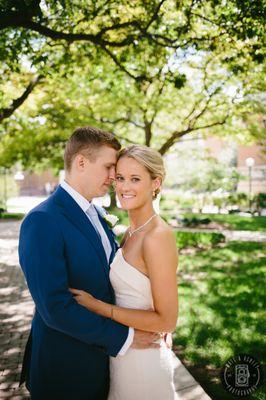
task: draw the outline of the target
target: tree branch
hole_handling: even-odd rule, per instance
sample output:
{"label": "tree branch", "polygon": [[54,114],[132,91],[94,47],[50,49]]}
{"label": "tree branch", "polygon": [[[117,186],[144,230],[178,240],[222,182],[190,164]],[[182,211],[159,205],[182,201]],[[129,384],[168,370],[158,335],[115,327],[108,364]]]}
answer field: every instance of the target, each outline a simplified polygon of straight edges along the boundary
{"label": "tree branch", "polygon": [[115,125],[121,122],[126,122],[132,124],[136,127],[142,129],[144,129],[144,126],[143,126],[128,118],[122,117],[114,120],[110,120],[105,118],[99,118],[98,121],[103,123],[107,123],[110,124]]}
{"label": "tree branch", "polygon": [[[121,122],[126,122],[132,124],[137,127],[143,129],[144,129],[144,126],[138,124],[128,118],[121,117],[114,120],[110,120],[102,117],[98,118],[95,115],[94,117],[93,113],[91,109],[91,113],[90,117],[97,122],[99,122],[105,124],[115,125]],[[123,140],[127,143],[130,144],[134,143],[131,140],[121,136],[115,134],[116,137],[121,140]]]}
{"label": "tree branch", "polygon": [[157,18],[158,16],[159,11],[163,4],[166,0],[161,0],[155,10],[154,13],[145,28],[145,31],[149,30],[148,29]]}
{"label": "tree branch", "polygon": [[227,115],[221,121],[217,121],[213,123],[205,125],[194,127],[189,127],[186,129],[182,131],[177,131],[173,132],[169,138],[167,140],[161,147],[159,150],[160,154],[163,155],[171,148],[178,139],[191,132],[198,131],[198,130],[212,128],[212,127],[225,124],[229,116],[228,112]]}
{"label": "tree branch", "polygon": [[128,76],[136,81],[141,81],[147,78],[142,75],[143,76],[136,76],[134,75],[129,71],[122,65],[114,54],[104,45],[101,45],[102,49],[109,55],[114,62],[119,68],[120,69],[125,72]]}
{"label": "tree branch", "polygon": [[21,106],[25,101],[33,90],[35,86],[39,83],[42,78],[41,74],[31,80],[29,84],[21,96],[14,100],[12,102],[10,106],[6,108],[0,109],[0,122],[9,117],[13,114],[15,110]]}
{"label": "tree branch", "polygon": [[52,29],[32,20],[29,16],[17,11],[9,11],[5,12],[0,12],[0,31],[9,27],[25,28],[33,31],[37,32],[46,37],[48,37],[54,40],[63,40],[67,41],[71,43],[77,41],[88,41],[96,45],[100,45],[116,47],[123,47],[133,43],[136,38],[134,35],[129,35],[121,41],[110,41],[103,39],[102,35],[109,30],[117,30],[124,26],[130,26],[134,27],[138,26],[136,21],[129,22],[123,24],[119,23],[104,29],[100,31],[96,34],[74,33],[68,33],[59,31]]}

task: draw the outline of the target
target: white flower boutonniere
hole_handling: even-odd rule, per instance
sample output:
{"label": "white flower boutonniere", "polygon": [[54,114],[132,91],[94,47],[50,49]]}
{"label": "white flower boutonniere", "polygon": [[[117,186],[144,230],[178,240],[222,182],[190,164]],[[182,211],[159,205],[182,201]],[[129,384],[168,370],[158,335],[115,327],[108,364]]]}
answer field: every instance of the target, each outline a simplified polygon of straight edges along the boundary
{"label": "white flower boutonniere", "polygon": [[103,216],[103,217],[107,224],[111,229],[116,225],[119,220],[120,219],[116,216],[111,214],[107,214]]}

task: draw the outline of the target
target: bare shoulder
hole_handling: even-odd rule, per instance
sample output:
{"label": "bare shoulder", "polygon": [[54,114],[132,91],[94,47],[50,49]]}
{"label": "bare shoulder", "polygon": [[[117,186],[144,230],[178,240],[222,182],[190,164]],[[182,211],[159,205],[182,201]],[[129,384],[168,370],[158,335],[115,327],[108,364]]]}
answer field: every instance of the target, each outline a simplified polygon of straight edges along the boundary
{"label": "bare shoulder", "polygon": [[149,231],[143,240],[143,249],[144,253],[148,253],[151,251],[155,253],[172,249],[172,250],[176,251],[176,247],[175,236],[172,228],[167,225],[162,219],[161,221]]}
{"label": "bare shoulder", "polygon": [[143,241],[143,257],[146,267],[150,274],[161,274],[163,270],[165,274],[165,272],[176,272],[177,267],[178,263],[178,254],[175,237],[173,230],[165,223],[154,226],[148,233],[147,233]]}

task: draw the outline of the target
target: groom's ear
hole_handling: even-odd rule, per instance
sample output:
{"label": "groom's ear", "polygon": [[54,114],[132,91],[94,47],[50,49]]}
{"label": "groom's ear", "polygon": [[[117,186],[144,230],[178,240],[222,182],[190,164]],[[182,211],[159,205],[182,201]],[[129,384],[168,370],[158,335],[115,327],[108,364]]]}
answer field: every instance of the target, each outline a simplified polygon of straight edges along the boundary
{"label": "groom's ear", "polygon": [[80,154],[79,154],[75,157],[74,161],[76,168],[80,171],[84,169],[86,161],[84,155]]}

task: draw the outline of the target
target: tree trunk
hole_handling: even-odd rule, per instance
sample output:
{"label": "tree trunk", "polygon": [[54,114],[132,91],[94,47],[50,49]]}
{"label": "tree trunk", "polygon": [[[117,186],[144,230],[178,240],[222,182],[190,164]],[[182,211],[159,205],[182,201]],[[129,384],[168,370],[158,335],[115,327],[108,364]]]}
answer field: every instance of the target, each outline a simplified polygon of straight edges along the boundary
{"label": "tree trunk", "polygon": [[113,210],[117,207],[116,200],[116,195],[114,190],[112,190],[109,192],[110,198],[110,203],[109,210]]}

